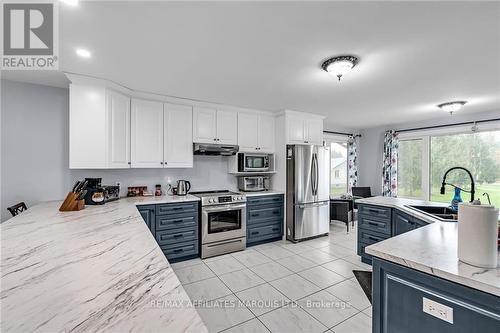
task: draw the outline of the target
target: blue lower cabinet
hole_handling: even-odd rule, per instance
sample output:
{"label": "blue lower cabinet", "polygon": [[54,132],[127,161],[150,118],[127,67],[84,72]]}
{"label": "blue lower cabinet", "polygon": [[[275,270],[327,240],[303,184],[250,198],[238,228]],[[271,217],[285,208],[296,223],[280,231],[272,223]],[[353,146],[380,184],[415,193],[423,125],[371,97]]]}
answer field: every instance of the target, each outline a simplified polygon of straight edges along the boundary
{"label": "blue lower cabinet", "polygon": [[281,239],[283,235],[284,211],[284,202],[282,193],[277,195],[268,195],[253,197],[247,197],[247,246],[256,245]]}
{"label": "blue lower cabinet", "polygon": [[150,228],[158,244],[169,261],[174,262],[190,259],[199,256],[199,237],[198,206],[196,202],[191,202],[187,203],[181,203],[163,204],[143,206],[137,208]]}
{"label": "blue lower cabinet", "polygon": [[155,234],[155,205],[145,205],[143,206],[138,206],[138,210],[144,221],[152,233]]}
{"label": "blue lower cabinet", "polygon": [[377,258],[373,258],[373,333],[392,332],[419,333],[441,333],[500,332],[500,297],[483,292],[424,273]]}

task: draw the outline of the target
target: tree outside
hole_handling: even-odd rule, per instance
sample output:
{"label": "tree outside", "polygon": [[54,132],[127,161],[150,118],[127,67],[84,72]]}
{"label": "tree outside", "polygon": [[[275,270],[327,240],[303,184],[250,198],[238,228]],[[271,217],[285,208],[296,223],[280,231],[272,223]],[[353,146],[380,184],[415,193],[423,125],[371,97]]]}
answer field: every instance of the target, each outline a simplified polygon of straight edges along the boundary
{"label": "tree outside", "polygon": [[[430,185],[431,189],[430,201],[451,202],[454,192],[452,186],[446,186],[446,195],[440,195],[440,189],[443,175],[450,167],[461,166],[470,170],[476,183],[476,198],[480,198],[483,203],[487,203],[487,199],[481,195],[485,192],[490,193],[491,203],[500,208],[500,131],[493,131],[450,135],[431,137],[430,142]],[[399,149],[398,172],[398,196],[405,197],[422,197],[422,139],[400,141]],[[454,170],[447,176],[447,183],[451,183],[466,190],[470,190],[470,181],[466,172],[461,170]],[[470,194],[464,192],[461,197],[465,201],[470,201]]]}

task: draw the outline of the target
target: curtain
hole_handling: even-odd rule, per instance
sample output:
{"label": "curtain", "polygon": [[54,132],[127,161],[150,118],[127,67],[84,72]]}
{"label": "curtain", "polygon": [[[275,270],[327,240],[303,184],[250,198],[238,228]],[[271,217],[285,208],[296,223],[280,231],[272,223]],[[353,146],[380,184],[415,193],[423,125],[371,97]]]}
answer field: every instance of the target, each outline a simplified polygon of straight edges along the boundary
{"label": "curtain", "polygon": [[355,138],[351,135],[348,140],[347,151],[348,176],[348,193],[352,195],[352,187],[357,186],[358,174],[358,163],[357,159],[358,157],[357,148],[357,144]]}
{"label": "curtain", "polygon": [[397,195],[397,169],[398,149],[399,141],[397,135],[397,133],[393,130],[385,132],[384,140],[383,155],[383,173],[382,194],[383,196],[396,197]]}

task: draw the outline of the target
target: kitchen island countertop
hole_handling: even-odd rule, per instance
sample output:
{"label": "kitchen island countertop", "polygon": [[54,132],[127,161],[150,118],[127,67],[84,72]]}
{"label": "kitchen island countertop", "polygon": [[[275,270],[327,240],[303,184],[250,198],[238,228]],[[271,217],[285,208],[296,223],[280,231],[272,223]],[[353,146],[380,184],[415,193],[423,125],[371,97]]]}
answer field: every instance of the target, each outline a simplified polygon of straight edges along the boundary
{"label": "kitchen island countertop", "polygon": [[175,197],[163,196],[127,198],[97,206],[88,206],[80,212],[59,212],[60,201],[39,204],[1,224],[1,316],[0,328],[2,332],[59,332],[63,331],[84,332],[95,331],[118,332],[207,332],[206,328],[171,267],[137,210],[136,205],[194,201],[200,200],[195,196]]}
{"label": "kitchen island countertop", "polygon": [[374,197],[359,200],[358,203],[376,205],[400,209],[429,223],[429,225],[413,230],[366,247],[366,253],[376,257],[420,271],[457,283],[495,295],[500,297],[500,268],[492,269],[479,268],[459,261],[457,255],[458,224],[454,222],[442,222],[427,215],[417,212],[405,206],[412,204],[427,204],[440,205],[440,204],[425,201],[384,197]]}

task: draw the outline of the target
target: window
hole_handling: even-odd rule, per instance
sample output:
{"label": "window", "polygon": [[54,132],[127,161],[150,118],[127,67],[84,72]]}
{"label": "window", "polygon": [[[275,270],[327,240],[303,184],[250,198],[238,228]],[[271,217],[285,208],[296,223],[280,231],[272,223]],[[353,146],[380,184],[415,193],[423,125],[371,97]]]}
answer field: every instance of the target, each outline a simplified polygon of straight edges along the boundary
{"label": "window", "polygon": [[399,144],[398,161],[398,196],[416,198],[422,198],[422,139],[411,139],[409,140],[401,140]]}
{"label": "window", "polygon": [[330,142],[330,158],[331,156],[330,165],[331,170],[330,173],[330,194],[332,197],[339,196],[343,194],[347,193],[348,189],[347,166],[347,142]]}
{"label": "window", "polygon": [[[440,202],[451,202],[454,192],[452,186],[446,186],[446,195],[440,195],[440,189],[444,173],[450,168],[456,166],[464,167],[471,171],[476,184],[476,198],[480,199],[483,204],[488,202],[483,193],[489,193],[492,205],[500,207],[500,128],[499,123],[480,126],[480,132],[472,132],[470,126],[450,129],[444,129],[434,130],[417,136],[416,133],[401,135],[400,140],[398,158],[398,196],[402,197],[419,198]],[[447,183],[451,183],[465,190],[470,192],[470,180],[466,172],[461,170],[454,170],[447,175]],[[462,192],[462,198],[465,202],[470,200],[470,193]]]}
{"label": "window", "polygon": [[[495,206],[500,207],[500,130],[475,133],[469,133],[431,137],[430,156],[430,172],[431,190],[430,195],[431,201],[450,202],[455,193],[450,186],[447,186],[445,195],[440,195],[440,189],[444,173],[450,168],[456,166],[461,166],[467,168],[472,174],[476,184],[476,198],[479,198],[483,203],[487,203],[487,198],[482,196],[483,193],[489,193],[492,202]],[[461,170],[454,170],[448,174],[446,182],[451,183],[465,190],[470,190],[470,179],[465,171]],[[465,201],[470,201],[470,193],[462,193],[462,199]]]}

